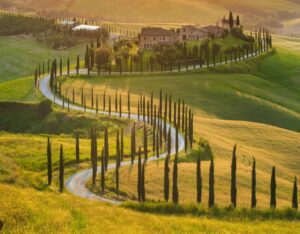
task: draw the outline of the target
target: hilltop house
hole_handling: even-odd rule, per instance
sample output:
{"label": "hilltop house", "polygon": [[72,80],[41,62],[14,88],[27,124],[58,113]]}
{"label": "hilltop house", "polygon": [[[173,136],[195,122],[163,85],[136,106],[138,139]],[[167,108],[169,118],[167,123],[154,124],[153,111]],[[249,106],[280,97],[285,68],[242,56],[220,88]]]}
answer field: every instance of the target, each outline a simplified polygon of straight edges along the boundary
{"label": "hilltop house", "polygon": [[139,47],[146,50],[151,49],[155,46],[158,45],[171,45],[173,44],[180,39],[179,35],[180,34],[172,30],[167,30],[162,28],[152,27],[148,27],[146,28],[142,28],[141,35],[140,33]]}
{"label": "hilltop house", "polygon": [[208,32],[206,29],[199,27],[191,25],[185,25],[187,26],[182,26],[182,28],[180,30],[180,40],[186,41],[193,40],[202,40],[207,38],[208,36]]}
{"label": "hilltop house", "polygon": [[210,25],[202,27],[202,29],[206,30],[208,34],[208,37],[213,37],[211,36],[218,37],[222,37],[224,33],[224,29],[221,27],[217,25]]}

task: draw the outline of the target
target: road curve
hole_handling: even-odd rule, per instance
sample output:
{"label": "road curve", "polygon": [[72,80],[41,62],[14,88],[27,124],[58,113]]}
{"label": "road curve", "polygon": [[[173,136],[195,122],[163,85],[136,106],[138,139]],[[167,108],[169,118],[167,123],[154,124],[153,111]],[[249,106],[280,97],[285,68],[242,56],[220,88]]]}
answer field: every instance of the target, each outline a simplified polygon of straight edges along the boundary
{"label": "road curve", "polygon": [[[92,200],[97,200],[102,202],[109,203],[115,205],[121,204],[121,201],[113,199],[103,197],[97,194],[91,192],[86,186],[87,182],[92,176],[92,169],[86,169],[76,173],[69,177],[65,183],[66,188],[73,194],[80,197]],[[39,83],[39,88],[41,92],[44,96],[52,101],[56,104],[61,106],[63,105],[63,101],[61,97],[55,96],[50,87],[50,75],[47,75],[41,79]],[[176,129],[167,122],[167,131],[171,130],[171,155],[174,155],[176,151],[175,147],[175,143]],[[180,132],[178,136],[179,148],[179,152],[184,150],[185,144],[183,135]],[[84,111],[83,107],[70,103],[68,107],[72,110],[80,111]],[[168,155],[166,152],[159,155],[159,159],[155,156],[153,157],[149,157],[147,161],[153,161],[164,158]],[[142,121],[142,117],[140,120],[136,114],[131,114],[130,119],[137,121]],[[120,166],[122,167],[131,165],[131,161],[123,161]],[[95,109],[86,108],[86,112],[97,114]],[[115,163],[108,165],[108,169],[115,169],[116,167]],[[98,111],[99,114],[105,115],[109,115],[109,112]],[[122,118],[128,118],[128,113],[122,113]],[[111,112],[111,116],[119,116],[119,113]],[[97,167],[97,173],[101,173],[101,167]],[[80,73],[86,73],[83,69]],[[136,165],[137,160],[133,161]],[[74,73],[77,71],[73,71],[70,73]],[[148,116],[145,120],[147,121]]]}
{"label": "road curve", "polygon": [[[103,202],[112,204],[117,205],[121,204],[121,201],[106,198],[99,195],[91,192],[86,186],[87,182],[92,176],[92,169],[85,169],[74,174],[68,178],[65,184],[66,188],[72,193],[77,196],[88,199],[93,200],[97,200]],[[39,81],[39,88],[42,94],[47,98],[51,100],[56,104],[61,106],[63,105],[63,101],[61,97],[55,96],[50,88],[50,75],[47,75]],[[176,131],[174,127],[167,123],[167,130],[171,129],[171,139],[172,143],[171,150],[171,155],[175,155],[175,135]],[[84,109],[83,107],[70,103],[69,106],[70,110],[83,111],[96,114],[96,110],[88,108]],[[229,61],[226,63],[233,63],[254,58],[259,56],[261,54],[254,53],[247,56],[245,54],[244,59],[241,58],[237,61]],[[183,150],[185,146],[183,134],[179,133],[179,152]],[[131,114],[130,119],[137,121],[143,121],[135,114]],[[132,165],[130,161],[126,161],[121,163],[120,167],[128,166]],[[115,169],[116,165],[114,163],[108,165],[108,169]],[[87,69],[80,69],[79,74],[87,74]],[[160,73],[178,73],[178,70],[159,72]],[[152,161],[159,160],[155,155],[154,157],[148,158],[148,161]],[[166,157],[168,153],[163,153],[158,157],[161,159]],[[99,114],[105,115],[109,115],[109,112],[98,111]],[[128,113],[122,113],[122,118],[128,118]],[[111,116],[119,116],[119,113],[111,112]],[[216,67],[217,66],[225,64],[225,61],[220,63],[216,63]],[[101,173],[101,167],[98,167],[96,172]],[[193,66],[189,66],[188,69],[189,71],[195,68]],[[97,75],[97,72],[91,72],[90,75]],[[120,75],[116,72],[112,72],[111,75]],[[75,69],[69,73],[72,74],[76,74]],[[196,64],[195,69],[199,69],[201,67]],[[130,72],[123,72],[123,74],[131,74]],[[133,72],[132,74],[140,74],[140,72]],[[186,68],[182,68],[181,71],[186,71]],[[203,68],[207,68],[207,65],[203,65]],[[133,163],[137,163],[136,159]],[[149,72],[144,73],[150,74]]]}

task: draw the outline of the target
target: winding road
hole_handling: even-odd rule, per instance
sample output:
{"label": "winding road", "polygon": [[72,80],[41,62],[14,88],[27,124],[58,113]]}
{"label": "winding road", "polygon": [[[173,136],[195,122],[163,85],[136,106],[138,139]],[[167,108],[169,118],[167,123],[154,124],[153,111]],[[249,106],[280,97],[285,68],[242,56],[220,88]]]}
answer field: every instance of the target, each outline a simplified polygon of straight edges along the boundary
{"label": "winding road", "polygon": [[[92,169],[85,169],[74,174],[68,178],[65,184],[66,188],[73,194],[80,197],[92,200],[97,200],[103,202],[109,203],[115,205],[121,204],[121,201],[109,198],[106,198],[99,195],[91,192],[86,186],[87,182],[92,176]],[[42,94],[47,98],[51,100],[58,105],[63,106],[63,102],[62,98],[55,96],[50,87],[50,74],[41,79],[39,84],[39,88]],[[176,151],[175,146],[175,141],[176,129],[167,122],[167,131],[171,130],[171,155],[174,155]],[[178,137],[179,147],[179,152],[183,150],[185,145],[184,138],[180,132]],[[167,157],[167,152],[160,154],[158,159],[156,156],[148,158],[147,162],[148,161],[153,161]],[[70,103],[69,108],[72,110],[81,111],[85,111],[83,107],[76,105]],[[140,120],[136,114],[131,114],[130,119],[137,121],[142,121],[142,117]],[[123,161],[120,166],[122,167],[131,165],[131,161]],[[96,110],[87,108],[86,111],[87,112],[96,114]],[[115,169],[116,167],[115,163],[108,165],[108,169]],[[108,112],[99,111],[98,114],[109,115]],[[128,118],[128,113],[122,113],[122,118]],[[119,116],[119,113],[111,112],[111,116]],[[97,173],[101,173],[101,167],[97,167]],[[134,164],[136,164],[138,160],[134,160]],[[81,73],[85,73],[84,69]],[[70,73],[74,73],[77,71],[73,71]],[[145,120],[147,121],[148,116]]]}
{"label": "winding road", "polygon": [[[85,169],[74,174],[69,178],[67,180],[65,184],[66,188],[73,194],[80,197],[92,200],[97,200],[102,202],[109,203],[115,205],[121,204],[121,201],[109,198],[106,198],[99,195],[91,192],[86,186],[87,182],[92,176],[92,169]],[[42,94],[47,98],[51,100],[58,105],[63,106],[63,101],[61,97],[55,96],[50,87],[50,75],[46,75],[46,76],[39,80],[39,88]],[[175,128],[168,123],[167,126],[167,132],[171,127],[171,155],[175,155],[175,138],[176,132]],[[70,110],[83,111],[96,114],[96,110],[87,108],[84,111],[84,108],[80,106],[70,103],[69,106]],[[179,152],[184,150],[185,144],[183,135],[179,132]],[[259,56],[261,54],[254,53],[247,56],[245,54],[244,59],[240,58],[238,61],[247,60],[254,58]],[[167,157],[167,152],[161,154],[158,159],[156,156],[147,159],[149,161],[153,161]],[[131,114],[130,119],[137,121],[142,121],[141,117],[140,120],[136,114]],[[132,162],[126,161],[121,163],[120,167],[130,166]],[[180,71],[174,70],[172,71],[164,71],[158,73],[177,73]],[[116,167],[115,163],[108,165],[108,169],[115,169]],[[81,74],[87,74],[86,69],[82,69],[78,72]],[[98,114],[109,115],[109,112],[98,111]],[[128,119],[128,113],[122,113],[122,117]],[[119,113],[111,112],[111,116],[119,116]],[[187,70],[193,70],[195,66],[189,66]],[[97,173],[101,173],[101,167],[97,167]],[[224,61],[220,63],[216,63],[216,66],[221,65],[226,63]],[[90,75],[97,75],[97,72],[91,72]],[[120,75],[116,72],[112,72],[111,75]],[[75,69],[69,73],[72,74],[76,74]],[[198,69],[201,67],[197,64],[194,69]],[[185,72],[187,69],[185,67],[180,70]],[[228,61],[227,63],[235,63],[236,61]],[[130,72],[123,72],[123,74],[131,74]],[[133,72],[132,74],[140,74],[140,72]],[[201,68],[206,68],[209,66],[205,65]],[[136,165],[137,160],[133,161]],[[107,74],[101,74],[104,75],[109,75]]]}

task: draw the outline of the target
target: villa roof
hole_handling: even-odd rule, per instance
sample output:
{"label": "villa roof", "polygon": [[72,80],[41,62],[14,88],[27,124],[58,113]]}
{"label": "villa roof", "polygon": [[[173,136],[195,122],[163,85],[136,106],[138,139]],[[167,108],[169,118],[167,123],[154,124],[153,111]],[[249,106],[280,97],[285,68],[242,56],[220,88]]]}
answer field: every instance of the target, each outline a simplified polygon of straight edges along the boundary
{"label": "villa roof", "polygon": [[221,27],[213,25],[207,25],[209,26],[205,26],[202,28],[208,31],[208,32],[219,31],[223,31],[223,29]]}
{"label": "villa roof", "polygon": [[163,28],[153,27],[149,27],[147,28],[142,28],[141,35],[144,36],[173,36],[177,35],[177,33],[173,31],[164,29]]}

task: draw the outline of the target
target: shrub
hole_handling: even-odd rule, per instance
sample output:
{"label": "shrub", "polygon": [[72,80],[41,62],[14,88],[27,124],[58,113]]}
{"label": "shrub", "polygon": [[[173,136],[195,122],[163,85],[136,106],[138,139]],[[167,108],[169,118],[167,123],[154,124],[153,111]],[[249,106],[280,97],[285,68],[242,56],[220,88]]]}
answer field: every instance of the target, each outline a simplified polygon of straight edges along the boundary
{"label": "shrub", "polygon": [[37,107],[38,115],[40,118],[44,118],[45,117],[53,111],[52,106],[52,104],[50,100],[43,100],[45,101],[41,101]]}

